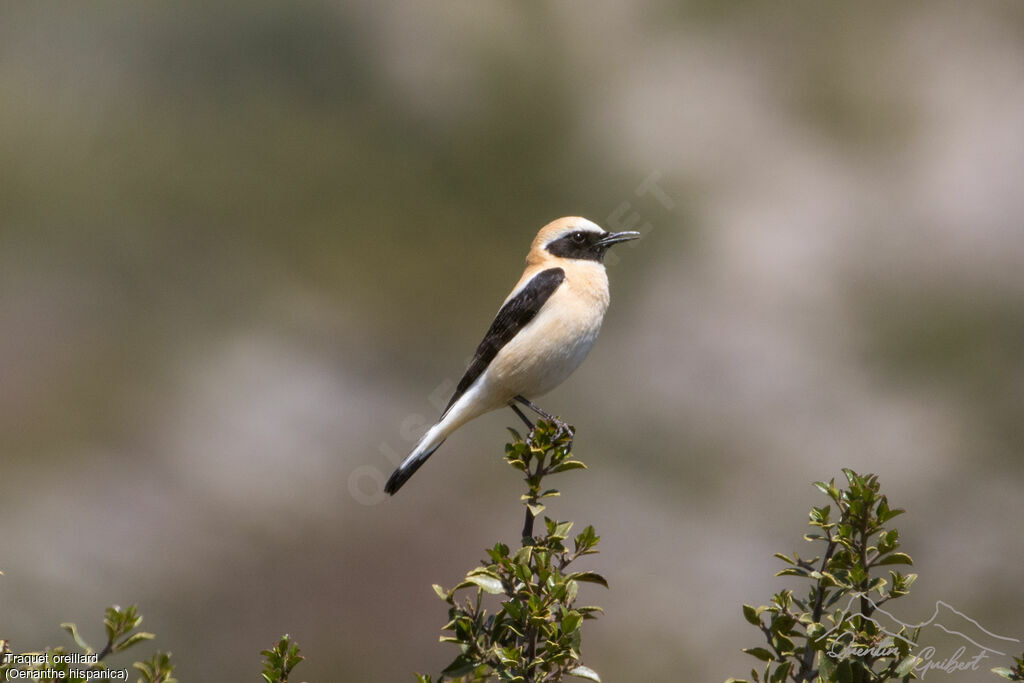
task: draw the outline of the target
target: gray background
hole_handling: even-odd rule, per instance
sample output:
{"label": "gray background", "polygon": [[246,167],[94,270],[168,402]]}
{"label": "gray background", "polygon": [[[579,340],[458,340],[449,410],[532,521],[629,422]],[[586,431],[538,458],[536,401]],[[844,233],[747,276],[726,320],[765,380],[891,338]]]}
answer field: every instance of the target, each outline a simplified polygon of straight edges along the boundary
{"label": "gray background", "polygon": [[[609,681],[718,681],[747,673],[753,660],[738,650],[761,643],[739,610],[785,586],[772,552],[802,551],[807,509],[823,500],[809,484],[848,467],[879,473],[893,503],[910,509],[899,523],[922,578],[897,608],[907,621],[924,620],[941,598],[996,632],[1021,638],[1024,402],[1024,4],[931,1],[894,3],[561,2],[557,3],[4,3],[0,11],[0,350],[0,633],[19,651],[68,642],[57,624],[73,620],[98,642],[102,607],[137,602],[160,647],[174,652],[181,681],[256,679],[260,650],[289,631],[310,659],[296,673],[310,681],[400,681],[447,664],[455,649],[436,642],[446,615],[429,584],[453,585],[498,538],[514,544],[521,521],[518,480],[500,458],[511,411],[486,416],[460,431],[395,499],[381,502],[376,487],[438,409],[521,268],[527,246],[540,225],[567,213],[646,234],[609,264],[613,302],[601,338],[580,372],[541,403],[578,426],[577,451],[592,469],[565,477],[551,513],[595,526],[604,539],[590,566],[607,574],[612,590],[586,586],[583,598],[608,610],[585,631],[583,658]],[[646,179],[666,193],[637,192]]]}

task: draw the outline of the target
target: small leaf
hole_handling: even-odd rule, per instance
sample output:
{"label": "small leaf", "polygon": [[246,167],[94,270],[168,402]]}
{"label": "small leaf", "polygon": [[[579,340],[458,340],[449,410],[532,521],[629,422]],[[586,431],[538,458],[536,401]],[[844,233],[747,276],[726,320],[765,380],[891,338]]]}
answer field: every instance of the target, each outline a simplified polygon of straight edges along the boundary
{"label": "small leaf", "polygon": [[757,647],[753,648],[746,648],[742,651],[753,656],[763,661],[773,661],[775,658],[772,652],[762,647]]}
{"label": "small leaf", "polygon": [[597,572],[578,572],[570,574],[564,578],[568,580],[573,580],[599,584],[607,588],[609,587],[606,579]]}
{"label": "small leaf", "polygon": [[831,681],[835,680],[836,668],[836,663],[834,659],[826,655],[820,657],[819,670],[820,679],[826,681]]}
{"label": "small leaf", "polygon": [[914,655],[909,655],[902,660],[895,670],[895,674],[899,677],[909,676],[918,661],[918,657]]}
{"label": "small leaf", "polygon": [[477,585],[483,590],[490,594],[501,594],[505,591],[501,580],[490,576],[482,575],[467,576],[467,582]]}
{"label": "small leaf", "polygon": [[457,678],[470,673],[476,668],[474,661],[466,655],[460,655],[454,659],[442,672],[442,678],[446,677],[451,678]]}
{"label": "small leaf", "polygon": [[155,634],[144,632],[139,632],[128,637],[116,646],[116,651],[122,651],[140,642],[155,638]]}
{"label": "small leaf", "polygon": [[814,641],[818,639],[826,632],[826,628],[820,623],[811,623],[806,628],[807,637],[809,641]]}
{"label": "small leaf", "polygon": [[564,633],[572,633],[578,629],[583,619],[582,614],[571,610],[562,620],[561,625]]}
{"label": "small leaf", "polygon": [[844,659],[837,665],[833,675],[834,675],[834,680],[840,683],[853,683],[853,673],[851,664],[849,659]]}
{"label": "small leaf", "polygon": [[489,567],[479,566],[471,570],[467,573],[467,577],[480,575],[484,576],[488,576],[494,578],[499,578],[498,574]]}
{"label": "small leaf", "polygon": [[792,666],[792,661],[787,661],[780,665],[771,676],[770,683],[784,683]]}
{"label": "small leaf", "polygon": [[760,626],[761,622],[759,616],[759,610],[749,605],[744,604],[742,608],[745,619],[753,625]]}
{"label": "small leaf", "polygon": [[549,472],[553,474],[576,469],[587,469],[587,466],[582,461],[574,460],[566,460],[552,468]]}
{"label": "small leaf", "polygon": [[885,565],[900,564],[913,565],[913,562],[910,556],[904,553],[896,552],[881,559],[878,563],[880,565]]}
{"label": "small leaf", "polygon": [[573,676],[584,679],[595,681],[599,683],[601,680],[597,673],[588,667],[580,665],[569,671],[568,673]]}
{"label": "small leaf", "polygon": [[89,653],[93,653],[93,649],[83,640],[78,631],[76,624],[68,622],[60,624],[61,628],[68,632],[72,637],[77,645]]}
{"label": "small leaf", "polygon": [[777,576],[785,576],[790,575],[802,577],[807,577],[810,572],[802,567],[788,567],[782,570],[781,570],[774,575]]}
{"label": "small leaf", "polygon": [[568,538],[569,533],[573,525],[573,522],[570,521],[566,522],[562,522],[555,525],[554,529],[550,532],[549,537],[556,539],[564,539]]}

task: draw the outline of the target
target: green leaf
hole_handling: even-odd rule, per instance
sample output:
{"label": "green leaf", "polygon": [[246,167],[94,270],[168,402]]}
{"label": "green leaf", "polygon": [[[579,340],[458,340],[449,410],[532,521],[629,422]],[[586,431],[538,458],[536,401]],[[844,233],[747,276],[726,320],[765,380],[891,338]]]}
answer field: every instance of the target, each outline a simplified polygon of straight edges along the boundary
{"label": "green leaf", "polygon": [[126,649],[140,642],[155,638],[155,634],[144,632],[140,632],[131,635],[116,646],[116,650],[121,651]]}
{"label": "green leaf", "polygon": [[549,472],[553,474],[576,469],[587,469],[587,466],[583,462],[576,460],[566,460],[552,468]]}
{"label": "green leaf", "polygon": [[500,594],[504,593],[504,587],[500,579],[490,576],[480,574],[478,575],[467,576],[467,582],[477,585],[483,590],[490,594]]}
{"label": "green leaf", "polygon": [[537,504],[527,504],[527,506],[533,515],[534,517],[538,517],[546,509],[544,505],[539,503]]}
{"label": "green leaf", "polygon": [[784,683],[792,666],[792,662],[788,661],[780,665],[773,674],[770,679],[770,683]]}
{"label": "green leaf", "polygon": [[597,673],[588,667],[580,665],[567,672],[572,676],[593,681],[600,683],[601,680]]}
{"label": "green leaf", "polygon": [[571,633],[578,630],[583,619],[583,615],[575,611],[570,611],[562,620],[561,624],[563,632],[567,633]]}
{"label": "green leaf", "polygon": [[753,625],[760,626],[761,622],[759,616],[760,610],[752,606],[744,604],[742,607],[744,616],[747,621]]}
{"label": "green leaf", "polygon": [[811,623],[806,628],[807,639],[810,641],[815,641],[821,637],[827,630],[823,624],[819,623]]}
{"label": "green leaf", "polygon": [[895,674],[899,677],[904,677],[909,675],[918,661],[918,657],[914,655],[909,655],[901,661],[895,670]]}
{"label": "green leaf", "polygon": [[467,578],[470,576],[486,576],[494,578],[500,578],[498,574],[490,567],[479,566],[467,572]]}
{"label": "green leaf", "polygon": [[887,565],[900,564],[913,565],[913,562],[910,556],[904,553],[897,552],[886,556],[877,563],[880,565]]}
{"label": "green leaf", "polygon": [[833,681],[836,677],[836,663],[834,659],[826,655],[821,655],[819,663],[819,672],[820,680],[827,681]]}
{"label": "green leaf", "polygon": [[442,677],[455,678],[469,674],[476,668],[476,663],[468,656],[463,654],[455,658],[442,672]]}
{"label": "green leaf", "polygon": [[833,674],[834,678],[829,680],[834,680],[840,683],[853,683],[853,673],[850,661],[849,659],[845,659],[838,664]]}
{"label": "green leaf", "polygon": [[777,576],[785,576],[790,575],[802,577],[808,577],[810,572],[802,567],[788,567],[782,570],[781,570],[774,575]]}
{"label": "green leaf", "polygon": [[780,633],[773,638],[773,645],[784,657],[795,653],[796,648],[794,642],[787,636]]}
{"label": "green leaf", "polygon": [[742,651],[753,656],[762,661],[772,661],[776,658],[771,651],[761,647],[757,647],[753,648],[746,648]]}
{"label": "green leaf", "polygon": [[831,507],[827,505],[819,507],[812,507],[809,514],[810,524],[824,528],[831,527],[830,520]]}
{"label": "green leaf", "polygon": [[564,578],[568,580],[573,580],[592,583],[596,583],[608,588],[609,586],[606,579],[598,573],[589,571],[587,572],[578,572],[570,574]]}
{"label": "green leaf", "polygon": [[573,522],[569,521],[567,522],[563,522],[556,524],[553,530],[548,534],[551,538],[560,540],[568,538],[569,533],[573,525]]}
{"label": "green leaf", "polygon": [[69,633],[77,645],[89,653],[93,653],[93,650],[82,638],[78,631],[76,624],[68,622],[60,624],[60,627]]}

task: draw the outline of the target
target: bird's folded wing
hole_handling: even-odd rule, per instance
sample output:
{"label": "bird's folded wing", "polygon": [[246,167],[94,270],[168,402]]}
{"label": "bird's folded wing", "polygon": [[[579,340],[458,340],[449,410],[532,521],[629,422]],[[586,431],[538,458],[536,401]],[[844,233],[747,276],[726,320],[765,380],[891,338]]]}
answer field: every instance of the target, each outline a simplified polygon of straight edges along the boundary
{"label": "bird's folded wing", "polygon": [[446,412],[483,373],[499,351],[524,327],[532,320],[565,279],[564,269],[556,267],[540,271],[501,307],[484,338],[477,348],[472,361],[445,410]]}

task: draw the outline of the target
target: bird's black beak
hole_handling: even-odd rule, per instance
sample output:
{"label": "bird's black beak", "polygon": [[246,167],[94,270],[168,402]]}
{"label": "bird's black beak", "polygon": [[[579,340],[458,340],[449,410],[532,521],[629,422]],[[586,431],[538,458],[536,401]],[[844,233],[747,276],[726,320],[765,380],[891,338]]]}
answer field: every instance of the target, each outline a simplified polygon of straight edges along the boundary
{"label": "bird's black beak", "polygon": [[636,231],[622,231],[624,232],[608,233],[598,241],[597,241],[595,246],[607,249],[609,247],[615,244],[640,238],[641,234]]}

